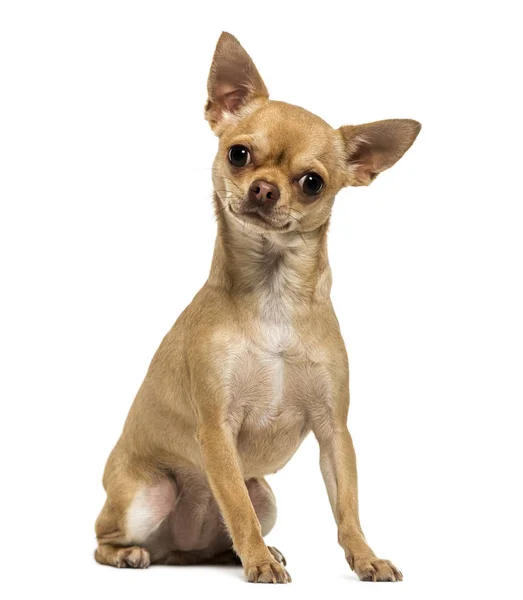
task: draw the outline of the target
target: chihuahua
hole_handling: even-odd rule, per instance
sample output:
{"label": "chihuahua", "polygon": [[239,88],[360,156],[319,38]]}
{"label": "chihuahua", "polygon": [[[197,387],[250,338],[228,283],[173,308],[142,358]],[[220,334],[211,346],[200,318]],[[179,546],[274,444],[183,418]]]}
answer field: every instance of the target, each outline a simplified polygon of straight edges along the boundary
{"label": "chihuahua", "polygon": [[422,126],[414,120],[388,120],[334,129],[317,116],[295,105],[272,101],[253,61],[232,34],[221,34],[210,69],[205,117],[220,141],[212,172],[217,235],[209,279],[163,340],[132,405],[122,433],[106,464],[103,483],[108,496],[95,525],[98,546],[94,557],[99,563],[119,567],[147,568],[150,564],[242,563],[248,582],[290,583],[284,556],[262,539],[275,526],[276,506],[273,493],[264,477],[283,468],[312,429],[319,444],[321,469],[338,529],[338,539],[352,570],[364,581],[401,581],[402,575],[390,561],[378,558],[367,544],[359,522],[355,452],[346,423],[349,405],[349,375],[347,354],[330,298],[331,274],[327,252],[327,231],[335,195],[345,186],[369,185],[379,173],[394,165],[413,143]]}

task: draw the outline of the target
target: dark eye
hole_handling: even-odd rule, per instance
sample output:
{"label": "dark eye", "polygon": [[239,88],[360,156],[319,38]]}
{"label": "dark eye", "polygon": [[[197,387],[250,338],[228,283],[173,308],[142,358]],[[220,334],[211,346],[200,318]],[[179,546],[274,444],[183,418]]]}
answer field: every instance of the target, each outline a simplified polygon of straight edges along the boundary
{"label": "dark eye", "polygon": [[310,196],[313,196],[319,193],[323,187],[324,183],[322,178],[318,174],[314,173],[307,173],[299,180],[299,184],[301,187],[304,193]]}
{"label": "dark eye", "polygon": [[236,167],[243,167],[251,162],[251,157],[248,148],[242,145],[233,145],[229,150],[228,157],[231,164]]}

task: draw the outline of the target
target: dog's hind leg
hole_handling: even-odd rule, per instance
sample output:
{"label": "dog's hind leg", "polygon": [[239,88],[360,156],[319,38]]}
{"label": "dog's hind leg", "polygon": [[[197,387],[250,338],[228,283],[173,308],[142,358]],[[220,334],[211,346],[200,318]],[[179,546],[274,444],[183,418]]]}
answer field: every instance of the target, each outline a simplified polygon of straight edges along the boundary
{"label": "dog's hind leg", "polygon": [[[215,500],[202,474],[183,475],[178,470],[177,483],[177,491],[179,499],[170,522],[171,548],[165,551],[168,544],[164,544],[162,549],[151,555],[152,564],[175,565],[214,564],[241,564],[241,560],[233,549],[229,534],[227,532]],[[252,478],[244,482],[261,528],[262,535],[269,533],[276,522],[276,507],[274,494],[264,478]],[[284,557],[277,549],[269,546],[268,549],[276,561],[283,565],[287,564]]]}
{"label": "dog's hind leg", "polygon": [[275,497],[271,488],[265,479],[261,477],[259,478],[252,478],[246,481],[246,486],[254,509],[259,520],[263,537],[273,529],[276,521],[277,513]]}
{"label": "dog's hind leg", "polygon": [[[266,536],[273,528],[276,522],[277,514],[276,500],[273,491],[265,479],[261,477],[259,478],[253,478],[246,481],[247,489],[260,524],[263,536]],[[284,566],[287,564],[284,556],[276,547],[268,546],[269,550],[275,559]]]}
{"label": "dog's hind leg", "polygon": [[151,559],[146,544],[147,539],[157,530],[172,510],[176,497],[175,482],[160,474],[147,476],[140,470],[130,467],[125,461],[111,457],[103,479],[107,494],[107,499],[95,525],[98,547],[95,553],[95,560],[101,564],[117,567],[145,568],[149,566]]}

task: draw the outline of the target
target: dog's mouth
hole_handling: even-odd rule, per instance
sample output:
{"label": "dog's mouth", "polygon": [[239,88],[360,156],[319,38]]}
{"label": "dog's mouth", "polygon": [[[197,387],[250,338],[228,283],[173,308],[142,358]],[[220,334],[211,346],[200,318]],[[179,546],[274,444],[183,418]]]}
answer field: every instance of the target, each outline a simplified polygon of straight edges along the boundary
{"label": "dog's mouth", "polygon": [[287,231],[290,229],[291,224],[290,220],[282,223],[281,221],[277,220],[270,214],[265,214],[259,210],[254,209],[250,210],[246,210],[239,212],[234,210],[231,204],[229,204],[229,211],[235,218],[245,223],[254,224],[268,230]]}

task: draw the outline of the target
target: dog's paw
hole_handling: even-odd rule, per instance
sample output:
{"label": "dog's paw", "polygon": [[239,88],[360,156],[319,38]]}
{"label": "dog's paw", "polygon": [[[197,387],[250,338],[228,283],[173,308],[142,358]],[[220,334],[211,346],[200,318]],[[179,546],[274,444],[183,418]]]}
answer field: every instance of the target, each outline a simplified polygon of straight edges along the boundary
{"label": "dog's paw", "polygon": [[277,561],[284,566],[286,566],[287,562],[284,556],[277,548],[268,545],[268,549],[271,553],[275,559]]}
{"label": "dog's paw", "polygon": [[[291,583],[291,577],[284,567],[283,564],[276,560],[259,565],[250,566],[245,569],[247,580],[252,583]],[[282,559],[284,557],[278,552],[278,553]]]}
{"label": "dog's paw", "polygon": [[403,577],[402,574],[390,561],[376,558],[356,558],[348,562],[361,581],[386,582],[402,581]]}
{"label": "dog's paw", "polygon": [[150,566],[150,557],[149,553],[146,549],[136,546],[132,546],[134,547],[122,548],[115,554],[115,566],[119,568],[127,568],[125,567],[145,569]]}

